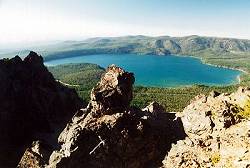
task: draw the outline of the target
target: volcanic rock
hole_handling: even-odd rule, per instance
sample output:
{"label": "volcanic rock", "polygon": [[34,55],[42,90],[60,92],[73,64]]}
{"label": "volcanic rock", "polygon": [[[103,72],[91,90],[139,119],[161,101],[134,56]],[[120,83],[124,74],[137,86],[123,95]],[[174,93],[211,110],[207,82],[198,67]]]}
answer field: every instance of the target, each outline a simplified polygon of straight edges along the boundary
{"label": "volcanic rock", "polygon": [[213,93],[208,96],[203,95],[197,96],[190,105],[185,108],[182,114],[181,120],[182,120],[185,132],[189,136],[184,140],[177,141],[177,144],[173,144],[170,151],[163,162],[165,168],[174,167],[186,168],[201,167],[218,167],[248,168],[250,165],[250,122],[249,118],[250,110],[250,90],[246,88],[239,88],[239,90],[231,95],[225,94],[217,94],[215,97]]}
{"label": "volcanic rock", "polygon": [[51,153],[49,152],[51,147],[46,144],[42,144],[44,143],[39,141],[34,141],[30,147],[26,149],[26,150],[22,158],[17,167],[20,168],[28,168],[26,167],[33,168],[39,168],[46,164],[46,160],[48,160]]}
{"label": "volcanic rock", "polygon": [[91,105],[96,115],[111,114],[112,112],[123,111],[129,108],[129,104],[132,99],[132,86],[135,80],[133,74],[131,73],[126,72],[122,69],[113,65],[112,65],[108,67],[107,71],[101,79],[101,81],[92,89],[91,96]]}
{"label": "volcanic rock", "polygon": [[[135,107],[129,106],[132,99],[132,86],[135,80],[133,74],[126,71],[112,64],[106,71],[97,85],[91,90],[91,100],[86,108],[78,110],[70,121],[61,133],[58,139],[59,147],[54,150],[53,145],[41,145],[41,142],[34,142],[26,151],[19,164],[20,168],[28,167],[65,168],[79,168],[83,167],[92,168],[154,168],[158,167],[167,168],[176,168],[225,167],[248,168],[250,165],[250,100],[250,90],[246,88],[240,88],[237,92],[230,94],[225,93],[211,92],[209,96],[199,95],[191,101],[190,105],[187,106],[182,113],[176,113],[166,112],[164,108],[156,102],[153,102],[141,110]],[[18,58],[14,61],[20,61]]]}
{"label": "volcanic rock", "polygon": [[[126,72],[120,68],[113,65],[109,67],[99,83],[93,89],[91,93],[91,100],[87,108],[81,110],[73,117],[71,122],[66,127],[59,137],[59,142],[62,147],[58,150],[53,152],[50,158],[48,167],[104,167],[112,167],[116,168],[123,167],[131,167],[135,168],[148,167],[154,167],[159,165],[169,149],[172,143],[177,141],[185,136],[184,132],[179,120],[173,120],[176,118],[175,114],[165,112],[162,108],[156,109],[152,111],[148,110],[143,111],[129,106],[132,96],[132,85],[134,81],[134,77],[132,73]],[[159,115],[152,115],[156,113]]]}
{"label": "volcanic rock", "polygon": [[1,87],[0,99],[0,167],[15,167],[20,159],[25,148],[33,141],[38,139],[42,139],[41,137],[50,143],[56,143],[56,139],[59,134],[66,124],[78,109],[82,106],[82,102],[78,97],[76,93],[73,89],[66,88],[55,80],[52,75],[43,64],[43,58],[34,52],[30,52],[30,54],[23,60],[18,56],[11,59],[4,59],[0,60],[0,89]]}

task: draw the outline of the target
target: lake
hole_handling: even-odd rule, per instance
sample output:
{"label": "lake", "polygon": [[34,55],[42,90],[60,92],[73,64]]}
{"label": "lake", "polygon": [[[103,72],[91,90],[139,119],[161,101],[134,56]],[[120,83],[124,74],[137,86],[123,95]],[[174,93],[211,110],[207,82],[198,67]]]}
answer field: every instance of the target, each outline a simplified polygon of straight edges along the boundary
{"label": "lake", "polygon": [[120,55],[108,54],[102,54],[98,55],[86,55],[82,56],[59,59],[48,61],[44,63],[48,66],[52,66],[69,63],[94,63],[106,68],[109,64],[115,64],[123,68],[127,71],[135,73],[136,80],[135,84],[144,86],[165,87],[177,87],[198,84],[213,86],[224,85],[228,85],[238,83],[237,76],[241,74],[240,71],[224,68],[217,67],[205,64],[204,64],[198,59],[190,57],[183,57],[171,55],[169,56],[147,55],[124,54]]}

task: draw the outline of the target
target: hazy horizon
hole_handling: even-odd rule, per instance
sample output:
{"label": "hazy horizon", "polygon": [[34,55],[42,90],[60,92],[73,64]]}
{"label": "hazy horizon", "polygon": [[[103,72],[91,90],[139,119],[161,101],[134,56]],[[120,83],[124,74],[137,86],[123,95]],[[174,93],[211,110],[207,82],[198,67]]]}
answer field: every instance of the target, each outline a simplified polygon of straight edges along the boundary
{"label": "hazy horizon", "polygon": [[250,1],[246,0],[240,0],[236,1],[232,0],[198,0],[191,0],[187,1],[181,0],[139,0],[135,2],[132,0],[111,0],[107,1],[101,0],[74,0],[70,1],[64,0],[56,0],[52,1],[46,0],[41,1],[37,0],[24,0],[21,2],[17,0],[0,0],[0,48],[7,48],[11,46],[34,45],[55,41],[78,40],[94,37],[111,37],[133,35],[160,36],[187,36],[192,35],[235,38],[246,39],[250,39],[250,24],[249,20],[250,12]]}
{"label": "hazy horizon", "polygon": [[156,35],[152,35],[134,34],[135,35],[130,35],[112,36],[99,36],[85,37],[72,39],[58,40],[38,41],[23,42],[11,43],[0,46],[0,51],[5,51],[3,50],[10,51],[8,50],[12,51],[15,49],[19,50],[22,49],[26,49],[34,47],[39,47],[53,45],[59,44],[64,42],[73,41],[71,42],[78,41],[82,41],[87,40],[93,38],[117,38],[121,37],[138,36],[157,37],[162,37],[166,36],[173,37],[183,37],[194,36],[205,37],[224,38],[235,39],[250,40],[250,38],[239,38],[231,37],[213,36],[208,36],[193,34],[182,36],[176,36],[162,35],[158,36]]}

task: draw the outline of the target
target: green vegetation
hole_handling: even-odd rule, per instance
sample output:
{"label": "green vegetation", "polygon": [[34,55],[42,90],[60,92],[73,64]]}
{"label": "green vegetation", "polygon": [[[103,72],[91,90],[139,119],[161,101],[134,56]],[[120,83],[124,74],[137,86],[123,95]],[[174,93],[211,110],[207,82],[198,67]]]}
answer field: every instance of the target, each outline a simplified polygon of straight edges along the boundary
{"label": "green vegetation", "polygon": [[[149,54],[164,55],[173,54],[181,56],[191,56],[199,58],[205,63],[237,69],[244,71],[240,77],[240,86],[250,86],[250,40],[246,40],[226,38],[204,37],[198,36],[176,37],[163,36],[161,37],[135,36],[127,36],[125,37],[99,38],[93,38],[82,41],[73,41],[67,42],[51,47],[44,52],[44,50],[40,50],[45,57],[45,60],[51,60],[60,58],[71,57],[82,55],[99,54],[131,54]],[[163,88],[141,87],[134,87],[134,98],[131,104],[141,108],[146,106],[150,101],[156,101],[162,104],[169,111],[182,111],[185,106],[189,104],[190,100],[199,94],[209,94],[212,90],[216,90],[220,92],[227,92],[229,93],[235,91],[238,85],[233,86],[217,87],[195,86],[180,88]],[[91,89],[99,79],[100,75],[103,71],[100,67],[91,67],[88,70],[77,67],[77,65],[72,66],[67,68],[60,66],[50,69],[57,79],[65,83],[76,85],[79,86],[74,86],[80,96],[85,100],[89,100],[89,94]],[[243,116],[249,115],[249,110],[242,110],[241,112]]]}
{"label": "green vegetation", "polygon": [[[66,42],[49,50],[45,54],[45,60],[58,59],[58,58],[71,57],[82,55],[97,54],[107,54],[105,53],[120,54],[132,53],[139,54],[149,54],[164,55],[173,54],[183,56],[193,56],[201,59],[205,63],[237,69],[247,72],[240,75],[241,86],[250,86],[250,40],[245,40],[225,38],[203,37],[198,36],[176,37],[163,36],[161,37],[133,36],[127,36],[125,37],[101,38],[94,38],[83,41],[76,41]],[[213,90],[220,92],[232,92],[237,89],[238,85],[232,86],[218,87],[196,86],[177,88],[134,87],[134,98],[131,104],[141,108],[146,106],[152,101],[156,101],[160,103],[169,111],[182,111],[184,107],[188,105],[191,99],[192,99],[199,94],[208,94]],[[82,69],[76,65],[72,65],[67,67],[57,66],[54,70],[50,68],[55,77],[64,83],[76,85],[75,88],[80,96],[85,100],[89,100],[89,94],[91,89],[99,79],[100,75],[103,71],[99,66],[91,67],[87,70],[84,68]],[[248,112],[243,110],[241,115],[248,115]]]}
{"label": "green vegetation", "polygon": [[61,65],[50,67],[48,67],[49,71],[52,73],[55,78],[56,79],[65,84],[69,84],[67,86],[74,88],[77,92],[80,97],[84,100],[89,101],[90,99],[89,95],[91,90],[96,84],[100,79],[105,70],[101,67],[95,64],[81,63],[79,64],[69,64]]}
{"label": "green vegetation", "polygon": [[210,50],[203,50],[205,51],[201,51],[193,53],[188,53],[189,55],[193,55],[198,58],[202,58],[201,59],[204,63],[211,64],[217,66],[221,66],[236,69],[244,71],[240,77],[242,86],[243,85],[248,86],[250,85],[250,52],[218,52]]}
{"label": "green vegetation", "polygon": [[77,88],[86,89],[88,90],[89,89],[93,87],[99,80],[101,76],[104,71],[104,69],[99,66],[94,64],[82,63],[79,64],[69,64],[52,67],[48,67],[49,70],[57,80],[59,80],[64,83],[71,85],[78,85]]}
{"label": "green vegetation", "polygon": [[245,119],[249,119],[250,117],[250,100],[248,100],[244,106],[243,108],[239,108],[238,106],[238,112],[237,115],[236,113],[237,117]]}
{"label": "green vegetation", "polygon": [[244,107],[242,107],[238,104],[232,105],[230,108],[232,111],[235,118],[240,119],[250,119],[250,100],[247,100],[244,105]]}
{"label": "green vegetation", "polygon": [[221,157],[219,153],[214,153],[211,158],[211,161],[213,165],[214,165],[220,161],[220,157]]}
{"label": "green vegetation", "polygon": [[139,87],[135,87],[134,92],[134,98],[132,102],[132,104],[137,106],[141,108],[144,107],[153,101],[156,101],[161,104],[165,107],[167,111],[182,111],[190,102],[193,98],[199,94],[203,94],[208,95],[211,91],[215,90],[219,92],[225,92],[229,93],[233,92],[237,90],[237,86],[214,87],[210,87],[202,85],[194,85],[194,86],[179,88],[157,88]]}
{"label": "green vegetation", "polygon": [[[199,94],[209,94],[213,90],[220,92],[226,92],[230,93],[236,90],[238,86],[237,85],[221,87],[211,87],[200,85],[193,86],[180,88],[162,88],[144,87],[138,86],[134,87],[134,98],[132,102],[132,105],[142,108],[149,104],[150,102],[155,101],[161,104],[165,107],[167,111],[182,111],[184,107],[188,105],[191,99],[192,99]],[[104,73],[104,69],[97,65],[91,64],[87,64],[84,63],[80,64],[71,64],[61,65],[53,67],[49,67],[49,70],[52,72],[56,79],[60,80],[61,82],[77,86],[70,86],[75,88],[80,97],[85,100],[89,101],[90,92],[93,86],[98,82],[100,78],[102,73]]]}

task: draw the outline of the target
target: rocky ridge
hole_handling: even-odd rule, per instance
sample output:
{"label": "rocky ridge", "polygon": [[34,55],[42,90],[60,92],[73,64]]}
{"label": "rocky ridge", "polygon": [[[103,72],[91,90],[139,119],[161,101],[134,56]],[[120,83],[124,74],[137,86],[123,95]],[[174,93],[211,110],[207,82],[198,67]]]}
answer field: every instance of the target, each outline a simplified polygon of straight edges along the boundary
{"label": "rocky ridge", "polygon": [[186,107],[180,116],[184,127],[185,133],[188,135],[185,140],[178,141],[177,144],[173,144],[170,151],[163,162],[165,167],[185,167],[195,168],[204,167],[246,168],[250,167],[250,122],[249,118],[250,114],[250,90],[246,88],[239,88],[237,92],[230,95],[228,94],[221,94],[214,92],[209,96],[201,95],[197,96],[190,105]]}
{"label": "rocky ridge", "polygon": [[1,87],[0,99],[0,167],[15,167],[22,155],[25,148],[34,140],[39,139],[46,141],[52,145],[56,143],[57,134],[64,128],[66,124],[74,114],[76,110],[80,108],[83,104],[74,90],[66,87],[57,82],[52,75],[43,64],[43,58],[34,52],[30,52],[28,56],[22,60],[19,56],[17,56],[11,59],[4,59],[0,60],[0,89]]}
{"label": "rocky ridge", "polygon": [[18,166],[19,168],[30,167],[45,167],[49,168],[60,167],[129,167],[164,167],[168,168],[173,167],[227,167],[246,168],[250,166],[250,123],[249,119],[250,113],[250,90],[246,88],[240,88],[236,93],[230,94],[221,94],[213,91],[209,96],[199,95],[186,107],[182,113],[167,113],[162,106],[155,102],[153,102],[142,110],[129,105],[132,98],[134,78],[133,74],[125,71],[117,66],[113,65],[108,68],[98,84],[91,90],[91,99],[87,107],[78,111],[64,129],[61,133],[58,139],[59,147],[53,150],[47,142],[41,141],[35,141],[25,152]]}
{"label": "rocky ridge", "polygon": [[[120,68],[113,65],[109,67],[99,83],[93,89],[91,93],[91,100],[87,108],[81,110],[75,115],[70,123],[66,127],[59,137],[59,143],[61,143],[61,149],[52,153],[48,167],[134,167],[138,167],[156,166],[160,164],[162,159],[173,142],[185,137],[183,130],[179,124],[179,120],[174,121],[175,115],[166,113],[162,111],[162,107],[156,103],[151,104],[147,109],[143,110],[128,106],[132,98],[132,85],[134,82],[134,77],[132,73],[126,72]],[[180,132],[175,135],[175,131]]]}
{"label": "rocky ridge", "polygon": [[[136,108],[129,105],[132,98],[132,86],[134,82],[134,77],[132,73],[126,72],[120,68],[113,65],[108,68],[98,84],[92,89],[91,96],[91,100],[87,108],[78,111],[60,135],[58,141],[62,146],[53,152],[48,160],[42,157],[44,155],[34,151],[34,145],[27,150],[18,166],[25,167],[35,163],[38,167],[126,167],[159,167],[168,150],[170,149],[171,144],[180,139],[184,139],[185,135],[179,119],[176,119],[175,113],[166,113],[163,107],[155,102],[151,103],[149,106],[142,110]],[[33,157],[36,152],[37,158]]]}

